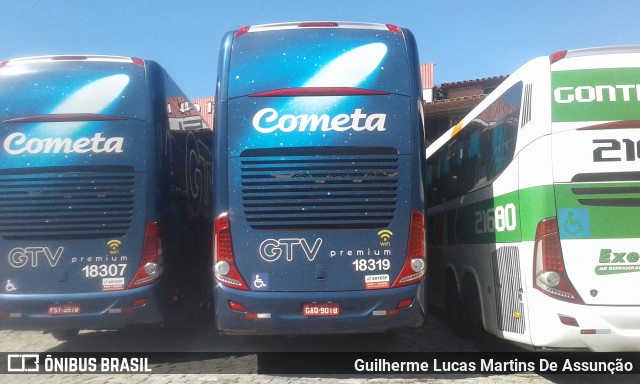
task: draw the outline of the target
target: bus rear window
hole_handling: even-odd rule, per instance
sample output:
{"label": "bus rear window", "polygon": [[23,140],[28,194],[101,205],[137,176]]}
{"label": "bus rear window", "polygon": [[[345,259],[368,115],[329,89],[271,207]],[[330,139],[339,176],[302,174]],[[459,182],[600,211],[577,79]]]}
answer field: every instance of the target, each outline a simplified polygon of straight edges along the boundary
{"label": "bus rear window", "polygon": [[234,40],[231,57],[231,69],[229,77],[229,98],[244,96],[258,93],[290,88],[319,87],[343,87],[358,88],[405,95],[410,94],[409,73],[405,44],[402,35],[388,31],[363,29],[317,28],[306,28],[255,32],[244,34]]}
{"label": "bus rear window", "polygon": [[113,62],[62,61],[58,62],[41,62],[10,65],[0,68],[0,113],[1,121],[38,115],[63,114],[96,114],[143,120],[146,116],[146,100],[144,67],[131,63]]}

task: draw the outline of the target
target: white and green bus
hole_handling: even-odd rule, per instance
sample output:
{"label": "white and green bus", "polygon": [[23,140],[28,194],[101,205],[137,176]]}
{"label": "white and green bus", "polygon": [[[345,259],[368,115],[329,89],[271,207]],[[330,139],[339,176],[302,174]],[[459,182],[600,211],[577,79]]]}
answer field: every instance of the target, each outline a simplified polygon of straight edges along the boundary
{"label": "white and green bus", "polygon": [[517,70],[463,119],[427,148],[427,195],[430,301],[448,312],[455,327],[465,334],[484,330],[499,337],[536,349],[568,348],[601,351],[640,351],[640,47],[612,47],[565,51],[532,60]]}

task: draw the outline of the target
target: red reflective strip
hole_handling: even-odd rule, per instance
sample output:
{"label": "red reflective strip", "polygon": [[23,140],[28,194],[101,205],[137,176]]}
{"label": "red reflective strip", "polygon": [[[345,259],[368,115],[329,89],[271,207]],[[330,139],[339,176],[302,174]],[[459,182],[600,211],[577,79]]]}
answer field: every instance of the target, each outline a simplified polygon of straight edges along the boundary
{"label": "red reflective strip", "polygon": [[1,121],[4,123],[31,123],[38,122],[36,123],[45,122],[70,122],[93,121],[104,121],[127,120],[127,118],[115,116],[87,113],[70,113],[68,114],[58,114],[36,115],[20,117]]}
{"label": "red reflective strip", "polygon": [[137,307],[144,306],[146,304],[147,300],[147,298],[140,298],[142,299],[137,299],[133,302],[132,307]]}
{"label": "red reflective strip", "polygon": [[362,95],[366,96],[371,95],[389,95],[389,93],[380,91],[359,88],[347,87],[304,87],[300,88],[288,88],[261,92],[249,95],[251,97],[286,97],[309,96],[355,96]]}
{"label": "red reflective strip", "polygon": [[230,301],[228,303],[231,310],[239,312],[246,312],[246,311],[242,304]]}
{"label": "red reflective strip", "polygon": [[579,327],[579,325],[576,319],[575,318],[561,315],[559,315],[559,319],[561,322],[563,324],[568,326]]}
{"label": "red reflective strip", "polygon": [[413,298],[409,299],[407,299],[402,301],[397,305],[397,309],[400,309],[405,308],[411,306],[413,302]]}
{"label": "red reflective strip", "polygon": [[636,129],[640,128],[640,120],[625,120],[621,121],[617,121],[608,123],[598,124],[580,128],[576,129],[579,131],[597,130],[614,129]]}

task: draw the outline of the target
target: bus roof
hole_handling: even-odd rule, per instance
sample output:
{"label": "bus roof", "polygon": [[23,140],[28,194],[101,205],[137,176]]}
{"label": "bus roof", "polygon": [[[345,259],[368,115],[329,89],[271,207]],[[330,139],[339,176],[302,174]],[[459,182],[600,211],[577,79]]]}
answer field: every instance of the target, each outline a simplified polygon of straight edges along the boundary
{"label": "bus roof", "polygon": [[90,61],[113,62],[135,63],[139,65],[144,65],[144,61],[138,58],[118,56],[102,55],[77,55],[56,55],[36,56],[20,58],[16,58],[3,61],[0,62],[0,67],[12,65],[17,65],[49,62],[62,61]]}
{"label": "bus roof", "polygon": [[53,55],[19,58],[0,62],[0,104],[2,108],[0,115],[0,121],[20,121],[25,118],[31,119],[38,116],[48,116],[49,120],[57,116],[66,116],[70,114],[94,114],[107,115],[130,119],[145,120],[147,113],[145,101],[146,97],[146,69],[144,60],[128,57],[92,55]]}
{"label": "bus roof", "polygon": [[598,55],[611,54],[638,53],[640,53],[640,46],[629,46],[612,46],[598,47],[568,50],[565,58]]}
{"label": "bus roof", "polygon": [[282,30],[304,28],[330,28],[361,29],[384,30],[391,30],[400,33],[400,30],[396,27],[389,24],[354,22],[315,21],[301,21],[297,22],[289,22],[265,24],[256,25],[244,27],[237,31],[243,31],[235,36],[245,33]]}

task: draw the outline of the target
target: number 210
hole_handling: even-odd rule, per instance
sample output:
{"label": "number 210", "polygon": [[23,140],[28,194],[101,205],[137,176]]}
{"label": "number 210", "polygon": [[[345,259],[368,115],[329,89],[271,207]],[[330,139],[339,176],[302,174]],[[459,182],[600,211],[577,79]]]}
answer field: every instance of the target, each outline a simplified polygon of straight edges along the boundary
{"label": "number 210", "polygon": [[[622,161],[621,153],[621,142],[614,139],[594,139],[593,144],[610,144],[607,146],[600,146],[594,149],[593,154],[593,162],[601,162]],[[622,143],[624,143],[624,151],[626,155],[626,161],[635,161],[637,157],[640,157],[640,141],[635,142],[630,139],[623,139]],[[618,157],[605,157],[603,152],[610,152],[609,155]]]}

